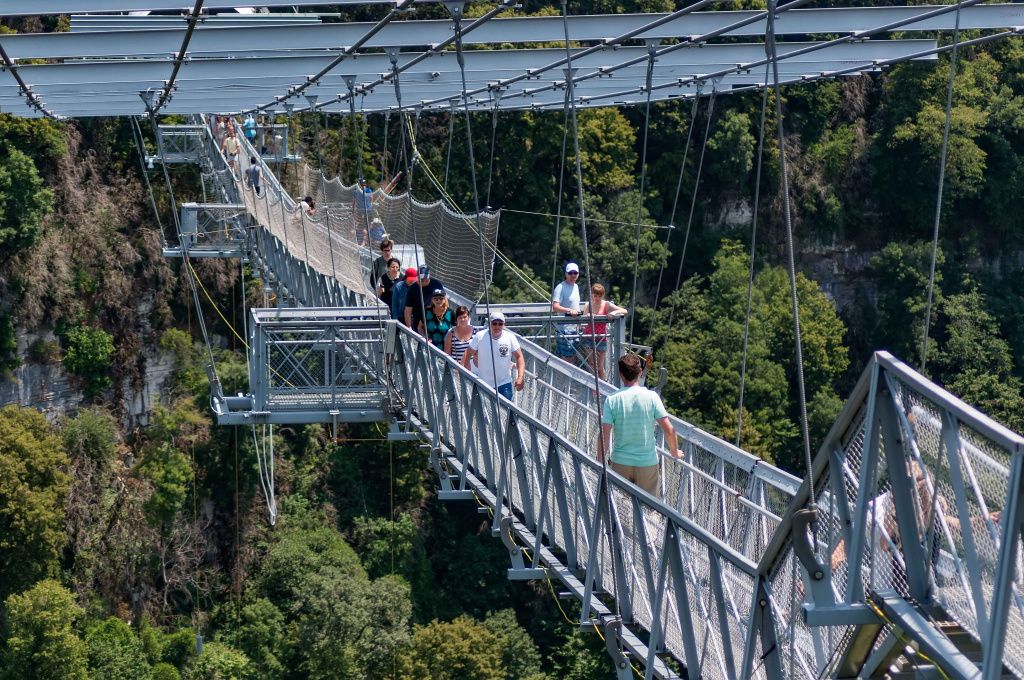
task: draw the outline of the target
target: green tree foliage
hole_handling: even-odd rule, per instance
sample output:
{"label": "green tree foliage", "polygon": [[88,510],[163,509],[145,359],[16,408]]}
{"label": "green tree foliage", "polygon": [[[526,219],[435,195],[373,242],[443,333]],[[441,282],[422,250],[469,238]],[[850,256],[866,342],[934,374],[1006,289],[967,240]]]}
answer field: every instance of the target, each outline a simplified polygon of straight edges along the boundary
{"label": "green tree foliage", "polygon": [[72,594],[54,580],[43,580],[24,592],[8,597],[5,602],[7,637],[1,655],[0,676],[8,680],[21,680],[25,678],[37,678],[77,680],[87,680],[89,676],[87,669],[88,648],[74,630],[74,623],[85,613],[76,603]]}
{"label": "green tree foliage", "polygon": [[499,638],[499,645],[502,655],[501,659],[506,680],[546,680],[548,676],[541,671],[541,656],[535,643],[517,621],[514,611],[509,608],[488,615],[483,625]]}
{"label": "green tree foliage", "polygon": [[183,680],[245,680],[258,677],[257,670],[253,666],[250,660],[240,651],[222,643],[211,642],[204,645],[203,653],[192,658],[182,674]]}
{"label": "green tree foliage", "polygon": [[272,680],[284,677],[286,673],[287,643],[282,634],[285,629],[285,616],[270,600],[263,598],[255,598],[247,602],[236,612],[235,603],[226,603],[220,612],[225,620],[220,626],[222,632],[220,636],[245,653],[260,670],[262,677]]}
{"label": "green tree foliage", "polygon": [[751,131],[753,124],[749,115],[731,109],[724,112],[716,124],[713,133],[708,141],[708,153],[713,154],[714,162],[709,169],[711,175],[722,187],[731,188],[745,186],[753,165],[757,144],[757,140]]}
{"label": "green tree foliage", "polygon": [[101,408],[83,408],[75,417],[67,420],[62,424],[61,433],[65,450],[72,459],[81,459],[90,460],[104,467],[109,466],[117,454],[117,441],[119,434],[119,425],[111,413]]}
{"label": "green tree foliage", "polygon": [[[920,346],[924,323],[931,253],[931,244],[923,241],[910,243],[889,242],[870,262],[871,272],[878,284],[877,311],[877,323],[871,336],[873,346],[880,349],[888,349],[905,361],[915,364],[920,363]],[[941,268],[945,261],[944,253],[941,249],[937,252],[934,303],[939,304],[942,299],[942,279]]]}
{"label": "green tree foliage", "polygon": [[20,365],[20,360],[17,355],[17,334],[12,317],[8,314],[4,314],[0,313],[0,375],[9,373]]}
{"label": "green tree foliage", "polygon": [[0,486],[0,596],[6,596],[54,572],[59,551],[65,540],[63,529],[65,507],[70,481],[65,471],[68,461],[57,437],[43,416],[34,410],[15,406],[0,407]]}
{"label": "green tree foliage", "polygon": [[[738,243],[726,242],[715,257],[712,273],[704,286],[693,284],[677,295],[687,298],[677,324],[667,336],[660,351],[669,373],[664,395],[670,405],[729,441],[735,439],[743,330],[748,278],[749,256]],[[743,435],[743,446],[789,469],[799,469],[799,416],[795,407],[796,373],[788,275],[781,267],[766,267],[755,278],[752,294],[744,420],[749,428]],[[842,404],[835,392],[835,383],[847,369],[849,361],[843,339],[845,328],[832,303],[813,282],[800,274],[797,280],[809,410],[813,417],[812,441],[821,440]]]}
{"label": "green tree foliage", "polygon": [[85,640],[89,650],[89,666],[90,676],[96,680],[145,680],[150,674],[150,665],[146,658],[142,642],[131,628],[123,621],[115,617],[92,623],[86,627]]}
{"label": "green tree foliage", "polygon": [[[587,191],[604,194],[631,187],[634,183],[633,169],[637,161],[635,147],[636,133],[622,113],[616,108],[594,108],[580,111],[578,115],[580,142],[580,160],[583,176],[583,184]],[[567,168],[573,168],[576,161],[571,151],[567,156]],[[571,170],[567,176],[573,177]]]}
{"label": "green tree foliage", "polygon": [[43,219],[52,208],[53,193],[44,187],[43,179],[39,175],[32,158],[8,142],[0,146],[0,253],[5,253],[1,259],[6,259],[18,251],[33,244],[40,236]]}
{"label": "green tree foliage", "polygon": [[103,329],[80,326],[68,330],[64,338],[66,345],[64,365],[67,370],[83,379],[87,396],[96,396],[113,384],[110,375],[110,360],[114,350],[113,337]]}
{"label": "green tree foliage", "polygon": [[148,680],[180,680],[181,676],[177,668],[169,663],[161,662],[151,668]]}
{"label": "green tree foliage", "polygon": [[389,574],[398,574],[410,584],[416,621],[429,621],[434,615],[437,594],[422,532],[409,514],[400,514],[394,522],[384,518],[357,518],[352,534],[353,546],[358,552],[370,578],[377,578]]}
{"label": "green tree foliage", "polygon": [[410,650],[402,657],[399,677],[404,680],[504,680],[506,676],[501,651],[501,638],[482,624],[467,616],[460,616],[449,622],[436,621],[414,628]]}

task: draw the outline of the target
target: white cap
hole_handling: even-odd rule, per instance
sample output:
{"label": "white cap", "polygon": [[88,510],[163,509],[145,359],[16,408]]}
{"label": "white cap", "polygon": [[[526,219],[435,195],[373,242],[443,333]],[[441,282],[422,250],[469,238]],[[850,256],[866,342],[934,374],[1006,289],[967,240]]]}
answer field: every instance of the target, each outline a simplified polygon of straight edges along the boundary
{"label": "white cap", "polygon": [[499,320],[503,322],[505,321],[505,316],[503,312],[499,311],[492,311],[489,317],[489,321],[497,321]]}
{"label": "white cap", "polygon": [[565,267],[565,273],[573,273],[571,272],[579,273],[579,266],[574,262],[569,262]]}

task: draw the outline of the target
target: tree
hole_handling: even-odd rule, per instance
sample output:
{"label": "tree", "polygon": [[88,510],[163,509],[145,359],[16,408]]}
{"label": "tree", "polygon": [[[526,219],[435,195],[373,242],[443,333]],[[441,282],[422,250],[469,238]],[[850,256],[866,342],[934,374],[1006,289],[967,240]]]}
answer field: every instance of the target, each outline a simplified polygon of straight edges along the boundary
{"label": "tree", "polygon": [[34,410],[15,406],[0,408],[0,494],[0,596],[5,596],[55,572],[57,556],[66,539],[63,530],[65,515],[65,503],[71,482],[65,471],[68,461],[59,440],[43,416]]}
{"label": "tree", "polygon": [[352,539],[370,578],[377,578],[390,574],[396,574],[402,577],[410,584],[415,613],[417,621],[427,621],[433,617],[437,596],[434,580],[424,543],[422,531],[408,514],[400,514],[394,522],[383,518],[358,518],[353,529]]}
{"label": "tree", "polygon": [[[922,241],[910,243],[890,242],[870,262],[870,271],[876,280],[878,288],[877,303],[877,323],[871,334],[871,343],[874,347],[888,349],[903,360],[912,364],[920,363],[920,346],[924,324],[932,244]],[[932,323],[936,322],[934,310],[942,301],[942,268],[945,262],[944,251],[940,248],[937,253]]]}
{"label": "tree", "polygon": [[96,396],[111,386],[110,369],[110,358],[114,351],[113,337],[102,329],[81,326],[69,329],[64,339],[67,347],[64,358],[64,365],[67,370],[83,379],[87,396]]}
{"label": "tree", "polygon": [[86,627],[85,640],[89,650],[89,665],[90,675],[96,680],[145,680],[150,674],[150,665],[146,659],[141,641],[125,622],[115,617],[111,617],[104,620],[92,623]]}
{"label": "tree", "polygon": [[[593,108],[580,111],[578,115],[580,142],[580,157],[584,186],[588,192],[592,191],[598,194],[605,194],[631,187],[634,183],[634,170],[637,161],[635,148],[636,132],[617,108]],[[566,168],[573,168],[575,161],[571,152],[567,155]],[[572,171],[568,170],[567,177],[572,178]]]}
{"label": "tree", "polygon": [[53,202],[53,193],[44,187],[44,182],[38,173],[33,159],[10,144],[5,142],[0,148],[0,252],[5,253],[5,259],[22,249],[31,245],[38,239],[41,232],[43,219],[50,210]]}
{"label": "tree", "polygon": [[87,680],[87,647],[74,630],[74,623],[85,613],[76,603],[72,594],[54,580],[43,580],[25,592],[8,597],[5,602],[8,634],[2,656],[3,677],[12,680],[34,677],[50,679]]}
{"label": "tree", "polygon": [[506,676],[502,661],[500,637],[472,618],[462,615],[450,622],[434,621],[424,626],[417,626],[414,631],[411,647],[402,658],[399,677],[404,680],[504,680]]}
{"label": "tree", "polygon": [[192,658],[182,674],[183,680],[244,680],[251,677],[257,677],[254,669],[249,659],[240,651],[222,643],[211,642],[204,645],[203,653]]}
{"label": "tree", "polygon": [[488,615],[484,622],[484,627],[497,636],[500,642],[502,665],[505,670],[505,680],[546,680],[547,676],[541,670],[541,656],[536,645],[525,630],[519,624],[512,609],[505,609]]}
{"label": "tree", "polygon": [[262,677],[272,680],[283,677],[286,673],[286,641],[282,636],[285,626],[285,616],[272,602],[265,598],[258,598],[248,602],[236,613],[234,603],[224,604],[226,621],[220,628],[218,639],[225,641],[231,640],[236,647],[246,654],[260,670]]}

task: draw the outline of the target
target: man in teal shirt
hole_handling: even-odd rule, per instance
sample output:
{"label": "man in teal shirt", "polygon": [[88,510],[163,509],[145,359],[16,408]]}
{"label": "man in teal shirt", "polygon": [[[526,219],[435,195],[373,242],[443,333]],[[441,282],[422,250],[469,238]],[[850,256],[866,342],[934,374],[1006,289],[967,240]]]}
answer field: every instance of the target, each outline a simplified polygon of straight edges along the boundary
{"label": "man in teal shirt", "polygon": [[[628,354],[619,359],[618,368],[623,387],[607,398],[602,415],[602,447],[597,454],[600,461],[605,451],[612,451],[609,461],[613,470],[654,496],[660,496],[659,462],[657,456],[654,429],[655,422],[662,428],[670,455],[675,458],[682,458],[677,445],[676,434],[660,397],[654,392],[638,384],[642,371],[641,361],[636,355]],[[614,431],[614,448],[611,442]]]}

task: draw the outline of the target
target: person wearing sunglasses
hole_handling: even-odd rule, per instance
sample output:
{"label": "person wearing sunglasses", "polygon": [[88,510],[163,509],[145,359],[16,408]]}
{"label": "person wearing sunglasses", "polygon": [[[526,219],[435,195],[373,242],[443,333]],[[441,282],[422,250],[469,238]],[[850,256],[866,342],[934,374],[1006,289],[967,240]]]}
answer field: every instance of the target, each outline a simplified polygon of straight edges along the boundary
{"label": "person wearing sunglasses", "polygon": [[499,394],[510,400],[513,400],[513,359],[516,371],[514,382],[514,390],[519,391],[523,390],[525,375],[525,360],[518,337],[515,333],[505,328],[505,316],[501,311],[494,311],[489,316],[489,328],[480,331],[474,335],[463,357],[463,365],[477,375],[485,382],[494,387]]}
{"label": "person wearing sunglasses", "polygon": [[[581,315],[581,295],[577,283],[580,273],[579,266],[574,262],[568,262],[565,267],[565,279],[557,285],[553,292],[552,299],[552,311],[557,314],[563,314],[570,317],[577,317]],[[557,344],[556,349],[558,356],[571,363],[576,363],[576,344],[578,337],[578,324],[568,324],[562,323],[557,325]]]}

